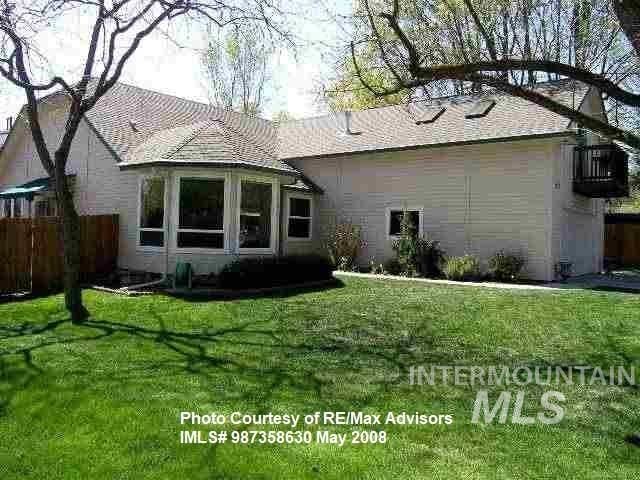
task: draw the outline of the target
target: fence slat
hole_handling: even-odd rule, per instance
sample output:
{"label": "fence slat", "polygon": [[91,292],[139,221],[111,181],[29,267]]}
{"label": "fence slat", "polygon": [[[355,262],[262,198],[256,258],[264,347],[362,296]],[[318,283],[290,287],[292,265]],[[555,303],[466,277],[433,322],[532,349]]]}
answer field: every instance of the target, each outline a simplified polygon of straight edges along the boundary
{"label": "fence slat", "polygon": [[[33,219],[0,219],[0,293],[11,293],[30,290],[36,293],[46,293],[60,290],[63,285],[63,253],[60,223],[57,218],[37,218]],[[118,215],[113,215],[80,216],[81,256],[81,280],[86,282],[111,272],[116,268],[118,251]]]}
{"label": "fence slat", "polygon": [[640,223],[636,220],[630,218],[628,223],[618,219],[615,223],[607,223],[605,230],[605,256],[614,260],[624,266],[635,266],[640,265]]}

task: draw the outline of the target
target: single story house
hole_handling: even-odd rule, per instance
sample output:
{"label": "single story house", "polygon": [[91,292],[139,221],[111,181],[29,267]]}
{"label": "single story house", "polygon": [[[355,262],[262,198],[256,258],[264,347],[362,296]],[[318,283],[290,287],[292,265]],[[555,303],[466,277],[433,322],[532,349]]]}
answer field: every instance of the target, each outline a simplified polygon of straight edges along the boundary
{"label": "single story house", "polygon": [[[496,92],[444,98],[354,112],[340,112],[314,118],[276,123],[120,83],[114,86],[85,117],[73,144],[68,165],[79,214],[118,214],[120,224],[119,267],[170,274],[178,262],[190,262],[198,274],[214,272],[233,259],[248,255],[269,255],[325,251],[325,236],[337,222],[348,221],[360,227],[365,242],[360,263],[381,262],[393,256],[392,245],[402,212],[408,211],[419,233],[438,239],[448,255],[476,254],[484,261],[499,249],[518,252],[526,257],[526,275],[537,280],[553,280],[558,262],[572,262],[574,275],[602,269],[605,197],[626,195],[626,153],[573,126],[568,120],[527,101]],[[53,192],[35,151],[23,114],[17,117],[0,152],[0,214],[6,216],[55,215]],[[600,92],[575,82],[563,81],[536,86],[540,92],[597,117],[606,118]],[[41,99],[41,120],[48,143],[55,146],[64,126],[67,97],[60,92]]]}

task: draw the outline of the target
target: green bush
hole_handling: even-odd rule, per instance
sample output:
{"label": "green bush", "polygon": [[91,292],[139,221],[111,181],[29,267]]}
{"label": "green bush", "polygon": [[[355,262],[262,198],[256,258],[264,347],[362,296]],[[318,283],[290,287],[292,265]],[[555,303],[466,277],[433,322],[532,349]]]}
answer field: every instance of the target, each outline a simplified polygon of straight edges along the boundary
{"label": "green bush", "polygon": [[440,276],[440,263],[444,257],[444,253],[440,247],[437,241],[427,238],[423,238],[418,235],[411,223],[409,215],[403,214],[400,226],[401,230],[399,238],[393,242],[393,247],[401,274],[412,277],[418,275],[430,278]]}
{"label": "green bush", "polygon": [[458,257],[449,257],[444,261],[443,272],[446,278],[450,280],[463,281],[470,281],[478,279],[480,276],[480,264],[478,259],[472,255],[465,255]]}
{"label": "green bush", "polygon": [[384,270],[390,275],[399,275],[402,273],[402,269],[397,259],[395,258],[391,258],[393,259],[390,259],[384,263]]}
{"label": "green bush", "polygon": [[278,257],[261,257],[243,258],[227,264],[218,275],[218,287],[228,289],[241,289],[264,288],[332,279],[333,266],[328,258],[318,255],[291,255]]}
{"label": "green bush", "polygon": [[416,251],[417,249],[416,261],[419,272],[423,277],[432,278],[441,276],[441,264],[445,257],[445,253],[440,247],[439,242],[428,238],[418,238]]}
{"label": "green bush", "polygon": [[521,271],[525,264],[525,259],[520,255],[507,253],[503,251],[499,251],[492,256],[489,260],[489,274],[495,280],[503,282],[514,281],[518,279]]}
{"label": "green bush", "polygon": [[346,271],[358,269],[356,261],[361,248],[363,247],[364,243],[361,237],[361,232],[360,228],[350,223],[340,223],[335,226],[329,236],[327,247],[330,259],[333,264],[338,270]]}

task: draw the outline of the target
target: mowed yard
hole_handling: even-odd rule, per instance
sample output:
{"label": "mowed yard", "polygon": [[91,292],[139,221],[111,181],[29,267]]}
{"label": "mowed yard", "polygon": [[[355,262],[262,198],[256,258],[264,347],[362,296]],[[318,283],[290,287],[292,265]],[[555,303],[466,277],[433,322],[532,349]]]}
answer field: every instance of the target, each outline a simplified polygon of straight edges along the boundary
{"label": "mowed yard", "polygon": [[[190,301],[161,296],[126,298],[86,290],[86,303],[93,316],[85,326],[71,326],[59,296],[0,305],[0,479],[115,478],[156,479],[172,478],[213,479],[529,479],[533,478],[628,479],[640,476],[640,449],[624,441],[625,436],[640,429],[640,391],[638,387],[563,385],[557,388],[567,396],[565,420],[555,425],[471,424],[471,415],[477,389],[466,386],[410,386],[406,372],[410,365],[602,366],[623,365],[640,370],[640,297],[610,292],[524,292],[345,278],[341,287],[277,297],[223,301]],[[390,438],[385,445],[180,445],[179,411],[201,412],[296,413],[342,410],[448,413],[454,415],[454,425],[385,426]],[[544,387],[526,386],[526,409],[536,413]],[[350,432],[352,427],[327,427],[334,432]],[[492,396],[504,389],[491,387]]]}

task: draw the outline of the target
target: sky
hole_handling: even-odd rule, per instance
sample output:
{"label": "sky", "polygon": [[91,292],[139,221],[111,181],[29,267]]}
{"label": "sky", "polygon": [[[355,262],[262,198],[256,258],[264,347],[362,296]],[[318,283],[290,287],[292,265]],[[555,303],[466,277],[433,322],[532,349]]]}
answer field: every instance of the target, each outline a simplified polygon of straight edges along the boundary
{"label": "sky", "polygon": [[[268,118],[285,109],[294,119],[317,115],[324,111],[324,106],[318,100],[317,89],[331,73],[331,57],[348,42],[345,33],[335,20],[335,15],[348,14],[352,3],[348,0],[296,0],[296,17],[288,24],[296,39],[296,48],[282,46],[272,60],[270,86],[265,95],[266,99],[262,116]],[[206,84],[201,65],[200,54],[206,43],[207,37],[204,26],[191,24],[187,25],[177,25],[166,34],[162,32],[147,38],[127,64],[120,80],[137,86],[203,102],[208,102]],[[81,70],[81,60],[86,54],[87,40],[91,25],[91,17],[77,13],[66,17],[36,39],[39,52],[46,60],[42,76],[61,75],[71,83],[79,78]],[[4,128],[6,117],[15,116],[25,102],[24,92],[0,77],[0,128]]]}

